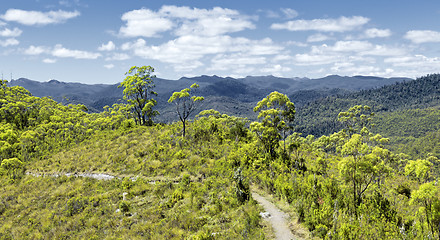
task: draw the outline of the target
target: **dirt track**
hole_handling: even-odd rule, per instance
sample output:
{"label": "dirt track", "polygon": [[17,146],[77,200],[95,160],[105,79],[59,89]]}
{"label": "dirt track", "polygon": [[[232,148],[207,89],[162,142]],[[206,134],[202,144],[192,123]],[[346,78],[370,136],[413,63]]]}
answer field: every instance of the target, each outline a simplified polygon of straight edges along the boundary
{"label": "dirt track", "polygon": [[288,240],[295,239],[288,226],[287,218],[288,220],[288,215],[277,208],[276,206],[260,195],[258,193],[252,192],[252,196],[259,204],[263,206],[267,214],[263,214],[266,216],[263,216],[266,220],[270,222],[274,230],[275,234],[275,239],[280,240]]}

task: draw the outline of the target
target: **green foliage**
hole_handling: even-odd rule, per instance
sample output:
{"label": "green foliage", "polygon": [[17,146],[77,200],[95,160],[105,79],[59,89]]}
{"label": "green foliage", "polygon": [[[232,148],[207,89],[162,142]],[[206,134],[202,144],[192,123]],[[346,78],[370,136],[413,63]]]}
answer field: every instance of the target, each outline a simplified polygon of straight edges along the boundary
{"label": "green foliage", "polygon": [[341,152],[343,159],[340,161],[338,166],[341,178],[347,183],[351,183],[352,187],[351,195],[353,196],[353,210],[357,218],[358,215],[358,208],[362,202],[364,194],[374,184],[380,184],[381,177],[385,177],[391,170],[387,163],[390,157],[384,149],[377,147],[371,148],[368,143],[364,141],[362,136],[358,134],[354,134],[342,147]]}
{"label": "green foliage", "polygon": [[370,128],[370,123],[374,114],[369,106],[356,105],[356,106],[351,107],[348,111],[344,112],[340,112],[338,115],[338,121],[345,125],[343,130],[347,132],[349,136],[355,133],[363,133]]}
{"label": "green foliage", "polygon": [[419,181],[420,182],[425,182],[428,180],[430,171],[432,167],[432,163],[427,160],[423,159],[419,159],[415,161],[410,160],[405,167],[405,175],[413,177]]}
{"label": "green foliage", "polygon": [[[222,114],[214,109],[203,111],[192,121],[183,123],[187,135],[182,137],[179,123],[136,126],[130,104],[116,104],[97,114],[89,114],[83,105],[61,105],[48,98],[34,98],[22,89],[12,89],[2,84],[0,108],[3,108],[0,129],[0,186],[0,220],[0,237],[7,239],[105,239],[265,239],[265,228],[259,215],[261,210],[251,198],[250,185],[260,188],[287,203],[286,208],[297,215],[300,223],[316,238],[341,239],[426,239],[439,237],[440,210],[439,191],[436,182],[439,166],[435,152],[426,153],[415,162],[406,154],[398,154],[385,148],[393,141],[368,129],[377,121],[371,118],[371,109],[364,106],[356,106],[338,115],[346,130],[315,138],[312,134],[304,138],[300,133],[290,134],[295,113],[294,105],[282,94],[272,93],[256,106],[261,122],[248,124],[248,120]],[[170,102],[176,103],[187,97],[194,103],[203,100],[192,95],[195,87],[172,95]],[[438,145],[432,144],[432,149],[438,149]]]}
{"label": "green foliage", "polygon": [[19,176],[24,172],[23,163],[17,158],[11,158],[7,159],[3,159],[0,166],[6,173],[6,174],[10,176],[11,179],[15,179]]}
{"label": "green foliage", "polygon": [[15,87],[6,87],[7,80],[1,80],[0,85],[0,118],[4,121],[14,125],[17,129],[24,129],[34,124],[37,117],[38,111],[38,98],[31,95],[27,90],[22,87],[15,86]]}
{"label": "green foliage", "polygon": [[88,198],[86,198],[78,196],[79,197],[73,197],[68,200],[66,204],[66,212],[67,216],[72,216],[76,214],[80,213],[86,208],[89,203],[88,202]]}
{"label": "green foliage", "polygon": [[439,131],[440,127],[439,122],[440,112],[437,106],[436,108],[416,109],[411,109],[377,114],[375,119],[373,121],[376,131],[390,138],[390,143],[385,144],[391,151],[404,153],[409,155],[408,158],[414,159],[420,159],[427,158],[429,153],[430,154],[440,159],[440,149],[436,147],[439,140],[440,142],[440,136]]}
{"label": "green foliage", "polygon": [[140,67],[134,66],[129,69],[129,71],[125,74],[128,75],[120,85],[119,87],[123,87],[123,99],[127,101],[128,104],[132,111],[133,117],[137,124],[149,126],[153,125],[153,118],[160,113],[156,110],[152,109],[157,105],[157,101],[152,97],[158,94],[152,90],[155,87],[154,82],[155,75],[152,75],[154,68],[150,66],[144,66]]}
{"label": "green foliage", "polygon": [[[421,185],[418,190],[417,190],[412,194],[410,204],[419,204],[423,205],[419,207],[419,214],[425,215],[426,222],[428,229],[431,233],[433,237],[440,237],[440,231],[439,227],[440,221],[440,209],[439,190],[437,186],[432,182],[428,182]],[[424,226],[421,224],[422,232]]]}
{"label": "green foliage", "polygon": [[125,213],[129,212],[130,208],[130,206],[129,202],[125,201],[121,201],[119,205],[120,210],[124,213]]}
{"label": "green foliage", "polygon": [[245,179],[242,174],[242,172],[241,168],[239,168],[234,172],[235,190],[236,196],[239,202],[243,204],[244,203],[250,199],[250,193],[249,184]]}
{"label": "green foliage", "polygon": [[[346,111],[347,106],[364,105],[371,106],[372,110],[377,113],[376,115],[395,113],[391,115],[398,115],[400,110],[401,111],[430,108],[440,106],[440,98],[438,92],[440,85],[440,74],[431,74],[412,81],[401,82],[375,89],[365,90],[348,94],[342,94],[338,96],[331,96],[319,99],[309,103],[297,109],[297,114],[295,131],[300,132],[306,135],[312,134],[316,136],[329,135],[342,129],[343,125],[337,122],[338,113]],[[425,123],[418,125],[407,124],[401,129],[409,128],[413,129],[406,133],[415,132],[419,135],[422,131],[418,133],[415,129],[422,129],[428,125]],[[387,124],[380,127],[386,131],[377,131],[383,135],[390,136],[389,134],[385,134],[388,129],[393,130],[396,128]],[[438,126],[435,120],[431,127]],[[400,125],[396,121],[395,124]],[[378,124],[378,121],[373,122]],[[434,130],[435,128],[429,128]]]}
{"label": "green foliage", "polygon": [[204,100],[204,97],[200,96],[195,96],[194,93],[199,86],[198,84],[194,83],[188,88],[183,89],[178,92],[174,92],[167,102],[174,103],[176,107],[176,111],[181,122],[183,127],[183,137],[186,133],[186,122],[188,118],[197,108],[198,104]]}
{"label": "green foliage", "polygon": [[254,109],[255,112],[259,112],[258,117],[262,122],[253,122],[250,126],[253,132],[255,132],[264,146],[267,154],[269,154],[272,158],[276,158],[276,151],[280,140],[284,140],[284,152],[286,152],[286,147],[285,140],[288,134],[293,128],[293,123],[295,116],[295,106],[286,95],[280,93],[275,91],[271,93],[265,98],[260,101]]}
{"label": "green foliage", "polygon": [[[87,238],[174,239],[205,237],[209,236],[222,239],[240,238],[264,239],[264,230],[260,224],[259,210],[254,202],[248,201],[241,203],[236,197],[236,188],[232,172],[225,156],[234,151],[230,143],[240,144],[242,140],[235,142],[236,136],[219,140],[218,136],[228,136],[231,122],[227,121],[228,117],[224,115],[223,124],[218,125],[218,132],[213,132],[208,143],[201,142],[192,137],[182,138],[174,136],[180,130],[177,124],[164,126],[144,127],[140,126],[126,130],[122,129],[97,131],[92,137],[77,145],[42,160],[36,159],[29,163],[31,169],[49,169],[59,173],[68,171],[79,172],[91,171],[108,172],[126,177],[109,180],[98,180],[81,177],[35,177],[29,174],[13,185],[1,177],[0,182],[5,188],[0,194],[0,202],[10,196],[14,199],[5,203],[1,217],[16,224],[0,226],[0,234],[16,239],[39,234],[45,238],[64,238],[64,233],[69,232],[69,237],[75,239]],[[197,129],[200,119],[188,125],[191,131]],[[211,156],[201,155],[208,149],[213,151]],[[178,151],[180,156],[178,159],[174,157]],[[16,218],[18,214],[26,217]],[[31,221],[33,227],[27,226]]]}

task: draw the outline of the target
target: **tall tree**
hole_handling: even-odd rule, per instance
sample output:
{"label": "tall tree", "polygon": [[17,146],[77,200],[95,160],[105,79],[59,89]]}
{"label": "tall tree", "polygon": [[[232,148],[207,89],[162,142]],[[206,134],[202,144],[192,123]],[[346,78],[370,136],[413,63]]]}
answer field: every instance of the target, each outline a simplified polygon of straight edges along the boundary
{"label": "tall tree", "polygon": [[30,125],[33,119],[35,119],[39,111],[37,104],[38,98],[33,96],[29,91],[20,86],[6,87],[7,80],[1,80],[0,85],[0,121],[4,121],[13,124],[18,129],[24,129]]}
{"label": "tall tree", "polygon": [[292,129],[296,111],[294,105],[287,96],[281,93],[274,91],[265,98],[260,101],[254,109],[254,112],[259,112],[258,118],[262,122],[253,122],[251,125],[251,129],[256,132],[265,147],[267,153],[268,153],[274,158],[276,154],[275,150],[278,145],[280,140],[284,140],[284,152],[286,151],[285,140],[288,134]]}
{"label": "tall tree", "polygon": [[153,125],[153,117],[160,113],[152,108],[157,105],[157,101],[152,98],[158,94],[153,90],[155,86],[154,81],[155,75],[152,75],[154,68],[150,66],[144,66],[140,67],[134,66],[126,73],[127,76],[124,80],[119,87],[124,87],[123,93],[123,97],[127,102],[132,109],[132,110],[136,124],[149,126]]}
{"label": "tall tree", "polygon": [[419,214],[424,212],[424,213],[428,227],[432,234],[433,238],[434,238],[436,234],[439,239],[440,237],[440,208],[439,191],[436,183],[432,182],[427,182],[419,186],[419,189],[412,192],[411,197],[410,204],[415,205],[420,204],[419,210]]}
{"label": "tall tree", "polygon": [[[372,147],[370,142],[366,142],[360,134],[353,134],[349,140],[342,146],[341,152],[343,159],[339,162],[338,166],[341,177],[346,183],[351,184],[351,191],[353,198],[353,210],[357,218],[358,216],[358,208],[361,204],[365,193],[372,185],[376,185],[380,183],[380,179],[385,177],[392,171],[388,165],[389,160],[384,153],[386,150],[378,146]],[[372,141],[380,141],[380,139],[374,140]]]}
{"label": "tall tree", "polygon": [[179,118],[183,125],[183,136],[185,136],[186,132],[186,121],[190,115],[192,113],[196,110],[197,106],[197,104],[203,101],[205,97],[199,96],[195,96],[194,94],[195,90],[200,86],[198,84],[194,83],[188,88],[182,89],[182,90],[178,92],[174,92],[167,102],[172,103],[176,104],[176,111],[179,117]]}
{"label": "tall tree", "polygon": [[374,114],[369,106],[365,105],[365,106],[361,105],[352,106],[348,111],[344,112],[340,112],[338,115],[338,121],[344,124],[344,130],[350,138],[354,133],[359,133],[363,135],[368,133],[368,129],[371,125],[371,121]]}

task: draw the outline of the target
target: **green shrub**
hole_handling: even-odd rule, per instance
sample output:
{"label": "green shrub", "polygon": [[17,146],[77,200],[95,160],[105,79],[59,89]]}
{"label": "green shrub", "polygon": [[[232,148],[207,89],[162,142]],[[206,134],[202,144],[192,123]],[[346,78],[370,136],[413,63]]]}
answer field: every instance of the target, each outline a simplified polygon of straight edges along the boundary
{"label": "green shrub", "polygon": [[119,205],[119,209],[124,213],[126,213],[130,211],[130,204],[126,201],[121,201]]}
{"label": "green shrub", "polygon": [[72,216],[81,212],[85,209],[88,204],[88,199],[83,197],[73,197],[69,199],[66,204],[66,213],[68,216]]}

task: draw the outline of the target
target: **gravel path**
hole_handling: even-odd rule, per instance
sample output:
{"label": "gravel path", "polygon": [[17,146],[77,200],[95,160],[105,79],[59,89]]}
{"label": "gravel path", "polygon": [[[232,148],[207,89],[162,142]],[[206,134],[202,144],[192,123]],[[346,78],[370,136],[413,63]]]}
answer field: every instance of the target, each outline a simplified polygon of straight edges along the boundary
{"label": "gravel path", "polygon": [[52,177],[59,177],[60,175],[64,175],[68,177],[73,176],[78,177],[82,177],[91,178],[99,180],[110,180],[116,177],[108,174],[100,173],[62,173],[42,174],[28,171],[26,174],[38,177],[42,176],[43,177],[47,177],[45,176]]}
{"label": "gravel path", "polygon": [[263,206],[266,212],[264,213],[260,213],[261,216],[271,223],[275,233],[276,240],[288,240],[295,239],[288,226],[287,218],[288,220],[288,215],[280,210],[273,204],[257,193],[252,192],[252,196],[259,204]]}
{"label": "gravel path", "polygon": [[[106,173],[86,173],[82,172],[78,173],[79,172],[71,173],[41,173],[33,171],[28,171],[27,170],[26,175],[31,175],[37,177],[56,177],[65,176],[69,177],[73,176],[74,177],[78,177],[91,178],[99,180],[111,180],[115,178],[120,179],[124,178],[120,176],[111,175]],[[129,180],[135,181],[139,178],[142,178],[151,184],[155,184],[159,182],[171,182],[174,184],[178,184],[180,181],[180,179],[173,179],[151,178],[135,176],[131,176]]]}

